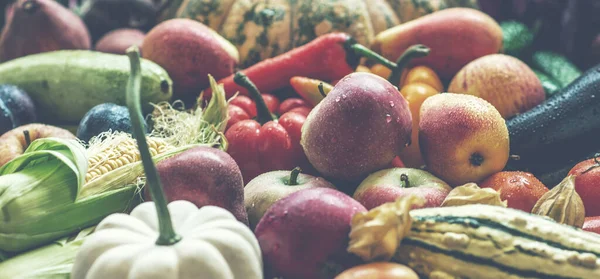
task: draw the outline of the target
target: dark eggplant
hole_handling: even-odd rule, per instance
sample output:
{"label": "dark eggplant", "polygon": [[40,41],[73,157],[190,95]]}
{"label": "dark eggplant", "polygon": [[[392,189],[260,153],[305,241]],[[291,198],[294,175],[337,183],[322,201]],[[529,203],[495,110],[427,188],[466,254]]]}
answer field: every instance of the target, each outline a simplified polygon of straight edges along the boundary
{"label": "dark eggplant", "polygon": [[587,71],[566,87],[536,107],[507,121],[510,139],[510,151],[513,156],[507,166],[507,170],[518,170],[527,171],[539,176],[572,166],[591,154],[600,151],[600,64]]}

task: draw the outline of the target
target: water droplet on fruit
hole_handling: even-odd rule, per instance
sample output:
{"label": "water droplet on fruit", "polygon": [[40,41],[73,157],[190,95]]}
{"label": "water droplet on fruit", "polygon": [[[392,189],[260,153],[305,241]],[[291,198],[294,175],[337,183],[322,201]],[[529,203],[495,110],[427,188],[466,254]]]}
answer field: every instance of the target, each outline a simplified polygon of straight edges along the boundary
{"label": "water droplet on fruit", "polygon": [[336,97],[335,101],[338,102],[341,100],[340,97]]}
{"label": "water droplet on fruit", "polygon": [[342,99],[346,99],[347,97],[347,95],[346,94],[342,94]]}
{"label": "water droplet on fruit", "polygon": [[389,103],[391,107],[395,107],[395,105],[393,101],[389,101]]}
{"label": "water droplet on fruit", "polygon": [[390,114],[386,114],[386,123],[390,123],[392,120],[392,118]]}
{"label": "water droplet on fruit", "polygon": [[595,98],[595,95],[592,95],[589,97],[594,98]]}
{"label": "water droplet on fruit", "polygon": [[284,216],[287,216],[288,215],[288,211],[286,209],[283,213]]}
{"label": "water droplet on fruit", "polygon": [[510,183],[514,183],[518,182],[518,180],[514,178],[513,178],[509,180]]}

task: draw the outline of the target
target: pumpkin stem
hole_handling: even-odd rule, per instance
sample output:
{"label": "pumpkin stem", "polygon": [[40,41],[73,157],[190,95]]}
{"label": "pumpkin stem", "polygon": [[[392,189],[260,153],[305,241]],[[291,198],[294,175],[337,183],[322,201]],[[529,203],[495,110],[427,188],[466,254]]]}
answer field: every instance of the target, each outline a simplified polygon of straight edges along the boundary
{"label": "pumpkin stem", "polygon": [[297,180],[298,176],[301,172],[302,171],[300,167],[296,167],[291,171],[287,185],[292,186],[298,185],[298,181]]}
{"label": "pumpkin stem", "polygon": [[382,56],[362,45],[357,43],[353,40],[348,40],[346,44],[348,49],[349,48],[355,56],[361,57],[365,57],[383,65],[388,68],[392,69],[396,68],[396,64]]}
{"label": "pumpkin stem", "polygon": [[411,186],[409,179],[407,175],[403,173],[403,174],[400,175],[400,179],[403,184],[404,188],[410,188]]}
{"label": "pumpkin stem", "polygon": [[25,143],[25,149],[27,149],[27,148],[31,143],[30,133],[29,130],[24,130],[23,132]]}
{"label": "pumpkin stem", "polygon": [[318,88],[319,92],[322,96],[322,97],[326,97],[327,94],[326,94],[324,90],[324,86],[323,82],[321,82],[318,84]]}
{"label": "pumpkin stem", "polygon": [[431,50],[426,46],[421,44],[417,44],[410,47],[400,56],[396,62],[396,67],[392,68],[392,72],[388,78],[389,82],[395,85],[395,83],[399,81],[402,74],[404,70],[408,64],[413,58],[417,58],[427,56]]}
{"label": "pumpkin stem", "polygon": [[139,149],[148,187],[153,201],[154,201],[157,212],[159,228],[159,234],[156,245],[172,245],[181,240],[181,236],[174,231],[166,199],[160,179],[150,153],[146,139],[146,134],[144,128],[140,100],[141,74],[141,66],[138,46],[133,46],[126,50],[129,58],[131,67],[130,77],[128,81],[126,95],[126,102],[129,110],[133,135],[136,140]]}
{"label": "pumpkin stem", "polygon": [[239,71],[234,74],[234,82],[239,85],[245,88],[249,93],[251,97],[255,102],[257,111],[257,120],[260,124],[264,124],[270,121],[276,120],[276,118],[269,110],[262,96],[259,91],[255,85],[246,75]]}

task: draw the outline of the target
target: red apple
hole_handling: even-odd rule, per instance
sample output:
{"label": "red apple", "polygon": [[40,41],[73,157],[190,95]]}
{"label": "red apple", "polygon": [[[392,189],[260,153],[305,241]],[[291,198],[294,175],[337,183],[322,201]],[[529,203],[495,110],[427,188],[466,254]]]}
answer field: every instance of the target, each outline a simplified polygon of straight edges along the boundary
{"label": "red apple", "polygon": [[576,175],[575,182],[575,187],[576,191],[580,196],[584,204],[586,217],[595,216],[600,216],[600,193],[600,154],[594,158],[583,161],[574,166],[569,172],[568,175]]}
{"label": "red apple", "polygon": [[352,217],[357,213],[367,211],[362,205],[344,193],[333,189],[320,187],[300,190],[274,203],[263,216],[256,227],[255,234],[261,247],[265,268],[265,278],[308,279],[328,279],[333,278],[344,270],[361,262],[359,258],[347,251]]}
{"label": "red apple", "polygon": [[354,193],[353,198],[359,202],[369,210],[382,204],[393,201],[402,196],[415,195],[423,198],[426,202],[422,207],[439,207],[443,201],[452,189],[448,184],[426,171],[412,168],[390,168],[378,171],[370,175],[362,182]]}
{"label": "red apple", "polygon": [[494,174],[487,178],[478,185],[482,188],[492,188],[500,193],[500,199],[507,202],[507,207],[521,210],[527,212],[531,212],[536,202],[540,199],[542,195],[549,191],[547,187],[531,173],[518,171],[503,171]]}
{"label": "red apple", "polygon": [[591,217],[586,217],[584,221],[584,223],[582,229],[586,231],[600,234],[600,216],[595,216]]}
{"label": "red apple", "polygon": [[256,225],[268,209],[277,201],[297,191],[309,188],[315,188],[322,187],[335,189],[335,186],[323,178],[314,176],[307,174],[300,173],[300,168],[296,168],[291,171],[271,171],[260,175],[248,182],[244,189],[244,201],[249,220],[250,228],[254,229]]}
{"label": "red apple", "polygon": [[[229,154],[219,149],[205,146],[199,146],[187,150],[159,162],[156,166],[166,197],[169,202],[177,200],[187,200],[199,207],[207,205],[219,206],[229,211],[241,222],[248,224],[248,217],[244,205],[244,186],[241,172],[237,164]],[[144,197],[147,201],[151,199],[149,188],[144,187]]]}

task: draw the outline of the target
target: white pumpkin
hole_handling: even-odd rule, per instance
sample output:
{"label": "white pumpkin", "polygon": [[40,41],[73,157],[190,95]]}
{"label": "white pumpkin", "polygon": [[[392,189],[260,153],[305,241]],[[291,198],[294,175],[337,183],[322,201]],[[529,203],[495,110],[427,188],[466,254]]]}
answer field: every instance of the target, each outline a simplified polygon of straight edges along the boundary
{"label": "white pumpkin", "polygon": [[157,214],[154,202],[146,202],[139,205],[129,215],[120,213],[108,216],[98,225],[95,232],[85,241],[76,257],[71,275],[73,279],[142,279],[193,279],[207,278],[214,279],[263,279],[263,272],[261,251],[257,240],[252,232],[247,226],[240,222],[227,210],[214,206],[197,207],[189,201],[173,201],[168,206],[175,232],[183,238],[173,245],[157,245],[156,241],[159,235]]}

